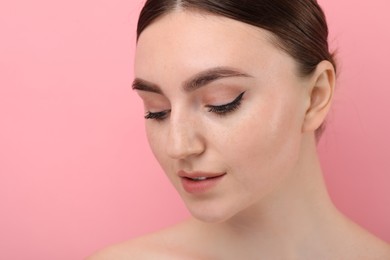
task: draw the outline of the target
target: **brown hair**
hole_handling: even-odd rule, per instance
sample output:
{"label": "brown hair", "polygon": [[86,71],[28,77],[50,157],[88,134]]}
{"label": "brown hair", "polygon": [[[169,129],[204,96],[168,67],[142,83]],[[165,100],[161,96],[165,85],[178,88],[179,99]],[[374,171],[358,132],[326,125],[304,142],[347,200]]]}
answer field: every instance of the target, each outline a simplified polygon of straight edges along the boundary
{"label": "brown hair", "polygon": [[[316,0],[210,0],[147,0],[140,14],[137,29],[137,40],[145,28],[158,18],[174,10],[180,9],[184,10],[189,9],[200,11],[225,17],[245,23],[270,31],[276,38],[275,43],[283,50],[294,58],[299,66],[299,72],[301,76],[306,76],[312,73],[320,62],[324,60],[330,61],[336,70],[336,66],[333,55],[330,53],[328,43],[328,29],[324,13]],[[321,134],[324,127],[320,127],[316,132],[318,138]]]}

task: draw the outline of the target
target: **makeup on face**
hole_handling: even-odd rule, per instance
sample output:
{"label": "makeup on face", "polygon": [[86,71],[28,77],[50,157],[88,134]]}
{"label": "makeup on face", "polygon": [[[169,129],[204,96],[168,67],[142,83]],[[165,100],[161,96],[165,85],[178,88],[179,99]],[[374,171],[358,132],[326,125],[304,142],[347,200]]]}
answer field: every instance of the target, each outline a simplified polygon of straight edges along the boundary
{"label": "makeup on face", "polygon": [[[270,41],[267,33],[230,20],[216,19],[189,13],[175,13],[170,17],[165,17],[147,29],[139,39],[136,56],[136,79],[133,86],[144,102],[146,131],[153,153],[172,183],[183,199],[191,213],[199,219],[223,219],[234,214],[247,207],[270,192],[292,171],[298,157],[301,132],[301,113],[304,109],[301,94],[304,90],[301,78],[295,75],[295,61],[276,47]],[[175,31],[183,37],[167,38],[166,31]],[[186,30],[191,25],[192,31]]]}
{"label": "makeup on face", "polygon": [[182,170],[178,171],[178,175],[181,179],[181,183],[185,191],[190,194],[200,194],[205,193],[210,190],[219,183],[223,179],[226,174],[227,173],[221,173],[199,172],[186,172]]}
{"label": "makeup on face", "polygon": [[[224,116],[238,109],[241,104],[244,95],[246,91],[241,91],[242,87],[238,88],[231,83],[232,79],[236,78],[251,78],[248,74],[241,72],[236,69],[221,67],[217,67],[215,68],[210,68],[198,73],[186,81],[182,84],[184,92],[190,96],[194,93],[202,93],[197,98],[201,102],[196,102],[207,108],[207,111],[220,116]],[[145,109],[145,119],[150,119],[158,121],[162,121],[168,117],[172,109],[167,107],[171,106],[171,102],[158,84],[152,83],[142,79],[138,78],[133,81],[133,89],[136,90],[144,101]]]}

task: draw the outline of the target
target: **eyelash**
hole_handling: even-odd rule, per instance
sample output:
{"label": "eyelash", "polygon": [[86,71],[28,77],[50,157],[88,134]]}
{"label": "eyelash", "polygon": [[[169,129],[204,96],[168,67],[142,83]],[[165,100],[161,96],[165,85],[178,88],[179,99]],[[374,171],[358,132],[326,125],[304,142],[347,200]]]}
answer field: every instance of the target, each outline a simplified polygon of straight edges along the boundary
{"label": "eyelash", "polygon": [[145,116],[144,115],[145,119],[151,119],[155,120],[160,121],[166,118],[168,113],[171,111],[169,110],[164,110],[166,111],[156,112],[147,112]]}
{"label": "eyelash", "polygon": [[[245,93],[246,92],[243,92],[238,96],[231,102],[227,104],[216,106],[209,105],[205,106],[210,109],[208,111],[216,114],[220,116],[223,116],[228,114],[238,109],[241,104],[242,98]],[[145,119],[151,119],[155,120],[160,121],[164,120],[167,117],[170,110],[164,110],[166,111],[154,112],[147,112],[145,116]]]}
{"label": "eyelash", "polygon": [[205,106],[209,108],[209,110],[207,111],[215,113],[222,116],[229,113],[234,111],[239,108],[239,107],[241,104],[242,98],[245,92],[242,92],[236,99],[231,102],[230,103],[218,106],[213,106],[209,105]]}

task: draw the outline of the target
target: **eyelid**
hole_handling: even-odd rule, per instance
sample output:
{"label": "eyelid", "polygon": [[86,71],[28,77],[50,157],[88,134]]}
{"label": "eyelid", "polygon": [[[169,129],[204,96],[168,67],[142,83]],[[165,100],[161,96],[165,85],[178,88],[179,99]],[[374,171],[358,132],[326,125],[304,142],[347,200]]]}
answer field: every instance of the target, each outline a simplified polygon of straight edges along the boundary
{"label": "eyelid", "polygon": [[146,112],[145,116],[143,117],[146,119],[162,120],[166,118],[167,114],[171,111],[169,110],[163,110],[165,111],[153,112],[149,112],[151,111]]}
{"label": "eyelid", "polygon": [[234,99],[234,100],[228,103],[220,105],[206,105],[207,108],[214,109],[222,109],[222,108],[230,106],[236,104],[240,102],[242,98],[245,93],[245,91],[241,93]]}
{"label": "eyelid", "polygon": [[[234,111],[239,108],[241,104],[242,98],[245,93],[245,91],[240,94],[232,101],[228,103],[221,105],[216,106],[212,105],[206,105],[206,107],[210,109],[208,111],[216,114],[222,116]],[[145,119],[150,119],[158,121],[163,121],[168,115],[171,111],[170,108],[169,110],[165,110],[156,112],[152,112],[148,111],[145,115]]]}

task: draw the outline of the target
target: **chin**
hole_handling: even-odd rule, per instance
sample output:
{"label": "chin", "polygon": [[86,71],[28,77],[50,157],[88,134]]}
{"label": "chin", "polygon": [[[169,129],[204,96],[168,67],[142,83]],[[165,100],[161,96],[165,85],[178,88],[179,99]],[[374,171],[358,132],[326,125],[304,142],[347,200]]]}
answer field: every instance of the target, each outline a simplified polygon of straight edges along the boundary
{"label": "chin", "polygon": [[209,207],[195,207],[192,205],[188,206],[187,207],[187,208],[193,217],[200,221],[207,223],[215,223],[215,224],[224,222],[229,219],[235,215],[235,213],[230,210],[227,210],[222,207],[215,206],[211,208]]}

